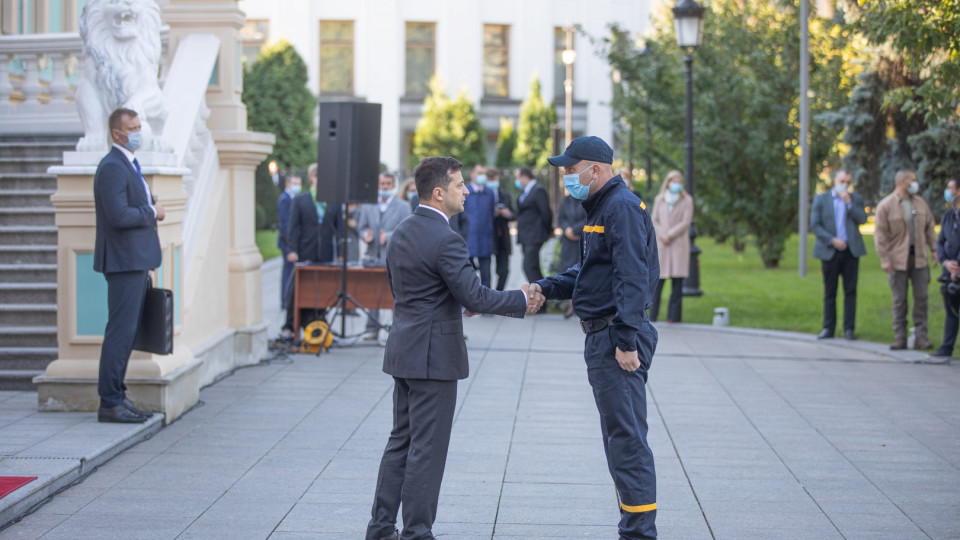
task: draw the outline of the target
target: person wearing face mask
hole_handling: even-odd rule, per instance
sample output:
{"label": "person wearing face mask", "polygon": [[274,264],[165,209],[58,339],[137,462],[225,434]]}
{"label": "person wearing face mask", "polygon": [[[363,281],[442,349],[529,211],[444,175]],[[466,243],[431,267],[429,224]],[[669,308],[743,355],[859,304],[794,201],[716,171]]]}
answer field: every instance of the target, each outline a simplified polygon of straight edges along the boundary
{"label": "person wearing face mask", "polygon": [[401,185],[400,192],[403,200],[408,201],[410,207],[411,213],[415,210],[419,203],[414,179],[408,179]]}
{"label": "person wearing face mask", "polygon": [[833,176],[833,188],[828,192],[817,195],[812,203],[810,217],[810,230],[816,236],[812,255],[821,261],[824,288],[822,329],[816,339],[833,338],[836,326],[836,296],[839,279],[843,278],[844,309],[843,314],[843,327],[845,339],[855,340],[856,301],[859,259],[867,253],[858,227],[867,221],[863,202],[859,195],[849,192],[852,176],[846,169],[838,169]]}
{"label": "person wearing face mask", "polygon": [[950,207],[943,215],[936,245],[937,256],[942,265],[942,272],[939,280],[941,284],[940,289],[945,311],[945,319],[942,343],[931,356],[936,362],[949,362],[952,355],[960,322],[960,295],[957,290],[960,283],[960,198],[957,193],[958,179],[953,178],[948,181],[943,197]]}
{"label": "person wearing face mask", "polygon": [[[365,265],[380,266],[385,266],[386,260],[387,246],[394,231],[401,221],[410,215],[409,205],[394,196],[395,178],[392,173],[386,172],[380,174],[378,182],[378,202],[374,204],[365,204],[360,207],[358,229],[366,246]],[[377,339],[379,327],[379,310],[371,310],[363,339],[370,341]]]}
{"label": "person wearing face mask", "polygon": [[509,222],[514,218],[512,201],[508,192],[500,186],[499,171],[491,166],[487,171],[487,186],[495,196],[496,206],[494,220],[494,254],[496,258],[496,267],[497,281],[496,290],[504,290],[509,272],[509,260],[512,249]]}
{"label": "person wearing face mask", "polygon": [[668,173],[654,202],[652,221],[656,233],[660,267],[660,274],[656,290],[653,295],[650,317],[653,322],[658,319],[661,295],[666,280],[671,279],[671,291],[667,311],[667,323],[682,322],[682,282],[689,275],[690,257],[690,241],[689,230],[695,212],[692,197],[685,193],[683,186],[683,176],[679,171],[673,170]]}
{"label": "person wearing face mask", "polygon": [[493,191],[486,186],[487,182],[486,167],[482,164],[476,164],[470,172],[471,181],[468,187],[469,194],[464,205],[465,209],[463,213],[470,225],[470,232],[466,237],[466,241],[473,264],[479,270],[481,282],[485,287],[490,287],[491,281],[490,267],[493,250],[494,230],[494,220],[496,205],[496,196]]}
{"label": "person wearing face mask", "polygon": [[893,319],[894,341],[890,346],[893,351],[907,348],[907,328],[906,317],[908,305],[907,298],[908,282],[912,285],[914,302],[913,319],[915,330],[915,349],[921,350],[933,348],[928,338],[927,315],[927,291],[930,279],[927,255],[928,249],[933,258],[936,239],[933,215],[924,199],[918,195],[919,187],[916,174],[909,170],[902,170],[896,173],[894,191],[879,203],[876,210],[874,242],[877,254],[881,261],[881,267],[887,274],[893,298]]}
{"label": "person wearing face mask", "polygon": [[516,172],[516,187],[522,191],[518,198],[517,213],[517,241],[522,246],[523,258],[523,270],[528,281],[533,282],[543,278],[540,262],[540,251],[542,246],[553,234],[553,215],[549,203],[549,198],[545,189],[537,184],[533,171],[528,167],[521,167]]}
{"label": "person wearing face mask", "polygon": [[609,471],[614,480],[620,517],[619,534],[621,539],[656,539],[656,478],[653,454],[647,442],[647,413],[645,385],[658,339],[657,331],[645,315],[660,274],[655,230],[644,205],[612,171],[613,152],[609,145],[597,136],[575,138],[562,154],[548,159],[550,164],[562,168],[564,185],[573,197],[582,201],[587,217],[580,241],[582,249],[579,263],[560,274],[530,284],[530,293],[541,292],[548,299],[571,299],[585,336],[584,354],[588,377],[600,416],[600,425]]}
{"label": "person wearing face mask", "polygon": [[291,174],[280,180],[283,190],[278,199],[277,209],[278,219],[278,229],[277,246],[281,251],[283,259],[283,264],[281,278],[281,303],[282,309],[290,309],[286,302],[286,290],[292,278],[294,267],[294,263],[286,259],[289,252],[287,237],[289,229],[289,219],[292,200],[302,190],[302,177],[296,174]]}
{"label": "person wearing face mask", "polygon": [[144,144],[137,111],[123,108],[113,111],[108,120],[112,142],[111,151],[99,162],[94,179],[95,222],[94,270],[103,274],[107,283],[108,318],[103,338],[99,367],[98,392],[100,398],[98,422],[143,423],[153,415],[136,407],[126,395],[124,379],[138,329],[150,271],[161,265],[162,259],[157,223],[165,218],[165,209],[156,202],[142,174],[140,163],[133,155]]}

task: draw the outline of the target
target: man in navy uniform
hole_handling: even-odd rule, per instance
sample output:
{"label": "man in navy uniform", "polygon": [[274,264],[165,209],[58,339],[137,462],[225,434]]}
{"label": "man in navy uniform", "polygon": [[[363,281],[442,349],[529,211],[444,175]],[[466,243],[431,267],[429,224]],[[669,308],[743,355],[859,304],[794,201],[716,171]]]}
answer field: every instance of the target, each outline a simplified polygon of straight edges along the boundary
{"label": "man in navy uniform", "polygon": [[127,398],[124,379],[138,329],[147,287],[148,272],[160,266],[162,258],[157,225],[166,216],[163,207],[155,203],[134,154],[143,144],[140,121],[136,111],[120,108],[111,113],[108,121],[113,147],[99,164],[94,177],[94,193],[96,221],[94,270],[104,274],[107,284],[108,319],[104,334],[99,367],[98,391],[100,398],[98,422],[142,423],[152,415],[139,409]]}
{"label": "man in navy uniform", "polygon": [[[395,298],[395,316],[384,354],[383,371],[394,377],[393,408],[393,427],[381,461],[371,519],[366,532],[366,540],[431,540],[456,403],[457,381],[468,377],[468,358],[463,336],[462,312],[489,313],[522,318],[526,309],[540,307],[542,296],[529,297],[527,283],[520,290],[496,291],[482,285],[469,261],[469,253],[463,238],[448,225],[450,217],[462,211],[467,194],[458,160],[447,157],[427,157],[414,169],[420,206],[396,228],[388,245],[386,262],[390,286]],[[402,505],[404,530],[402,536],[395,529],[396,517]]]}
{"label": "man in navy uniform", "polygon": [[600,416],[600,424],[607,461],[618,494],[620,511],[619,532],[621,540],[656,539],[656,482],[653,455],[647,443],[647,414],[645,384],[659,335],[647,318],[646,311],[659,278],[659,266],[656,239],[651,220],[640,199],[630,192],[619,175],[614,175],[611,167],[613,152],[609,145],[598,137],[575,138],[561,155],[549,158],[550,164],[564,169],[564,186],[574,198],[582,200],[588,216],[580,238],[581,252],[579,263],[560,274],[531,284],[530,293],[541,291],[547,299],[570,299],[586,335],[584,352],[588,377]]}

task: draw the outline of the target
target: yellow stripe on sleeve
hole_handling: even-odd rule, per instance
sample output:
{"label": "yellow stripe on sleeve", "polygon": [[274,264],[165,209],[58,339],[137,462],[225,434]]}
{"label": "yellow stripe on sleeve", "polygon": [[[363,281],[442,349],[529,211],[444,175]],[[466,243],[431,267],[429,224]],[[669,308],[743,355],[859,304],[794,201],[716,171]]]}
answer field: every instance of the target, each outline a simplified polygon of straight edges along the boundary
{"label": "yellow stripe on sleeve", "polygon": [[646,210],[646,206],[645,202],[641,201],[640,206],[642,210]]}
{"label": "yellow stripe on sleeve", "polygon": [[597,226],[585,225],[583,229],[583,232],[589,233],[593,232],[594,233],[604,233],[604,226]]}
{"label": "yellow stripe on sleeve", "polygon": [[626,505],[621,502],[621,506],[624,511],[632,513],[640,513],[652,511],[657,509],[657,504],[655,503],[644,505],[634,506]]}

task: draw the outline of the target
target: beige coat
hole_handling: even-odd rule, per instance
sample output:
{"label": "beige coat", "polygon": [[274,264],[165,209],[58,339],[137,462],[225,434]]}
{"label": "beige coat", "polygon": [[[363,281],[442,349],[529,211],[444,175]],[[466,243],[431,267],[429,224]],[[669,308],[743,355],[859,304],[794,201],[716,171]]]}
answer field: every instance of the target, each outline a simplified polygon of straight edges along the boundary
{"label": "beige coat", "polygon": [[[689,228],[693,218],[694,209],[693,200],[688,194],[684,194],[670,212],[662,194],[656,198],[651,219],[656,232],[660,267],[660,279],[677,278],[688,278],[690,259],[690,245]],[[665,240],[670,240],[670,244],[666,245]]]}
{"label": "beige coat", "polygon": [[[882,264],[890,262],[893,270],[906,271],[910,244],[907,224],[897,194],[893,192],[882,200],[877,206],[875,214],[875,249]],[[914,215],[914,226],[915,268],[922,268],[928,266],[927,253],[933,249],[936,243],[935,220],[927,204],[922,197],[913,194],[910,199]]]}

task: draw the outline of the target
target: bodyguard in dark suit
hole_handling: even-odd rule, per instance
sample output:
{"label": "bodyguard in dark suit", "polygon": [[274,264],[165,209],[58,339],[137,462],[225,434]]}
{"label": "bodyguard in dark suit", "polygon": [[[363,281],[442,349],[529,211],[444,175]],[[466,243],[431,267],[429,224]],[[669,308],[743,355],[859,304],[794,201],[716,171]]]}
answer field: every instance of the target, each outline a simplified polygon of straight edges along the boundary
{"label": "bodyguard in dark suit", "polygon": [[836,325],[836,295],[839,278],[843,277],[844,301],[844,311],[843,326],[845,338],[849,340],[855,339],[856,300],[859,258],[866,254],[864,243],[858,227],[866,221],[864,205],[860,196],[849,191],[852,177],[848,171],[841,169],[834,174],[834,187],[828,192],[816,196],[811,207],[810,226],[816,238],[813,249],[813,256],[821,260],[824,285],[824,310],[822,331],[817,335],[818,339],[833,338]]}
{"label": "bodyguard in dark suit", "polygon": [[165,218],[163,206],[155,203],[133,154],[142,144],[141,125],[136,112],[128,109],[118,109],[111,114],[108,121],[113,144],[111,150],[100,162],[94,177],[94,192],[96,221],[94,270],[104,274],[107,284],[108,320],[104,334],[99,367],[98,392],[100,399],[98,422],[138,423],[146,421],[150,414],[135,407],[126,395],[126,387],[123,381],[137,332],[146,292],[148,272],[160,266],[162,257],[156,222]]}
{"label": "bodyguard in dark suit", "polygon": [[286,295],[293,273],[294,263],[286,259],[289,251],[287,238],[292,201],[295,196],[300,193],[302,180],[297,174],[291,174],[280,180],[283,190],[278,199],[277,211],[278,215],[278,232],[277,245],[283,255],[283,262],[281,278],[281,304],[283,309],[288,309],[286,302]]}
{"label": "bodyguard in dark suit", "polygon": [[518,201],[517,222],[518,242],[523,248],[523,268],[528,281],[533,282],[543,278],[540,263],[540,250],[544,242],[552,236],[552,223],[553,217],[546,191],[538,185],[534,178],[532,170],[526,167],[521,167],[517,172],[518,186],[522,191]]}
{"label": "bodyguard in dark suit", "polygon": [[[427,157],[416,167],[415,174],[420,206],[396,228],[387,249],[387,271],[395,302],[395,316],[384,354],[383,371],[394,377],[393,410],[394,424],[381,462],[371,518],[365,535],[368,540],[391,539],[431,539],[456,403],[457,381],[468,376],[467,350],[463,339],[462,310],[522,318],[527,304],[527,283],[519,290],[500,292],[482,286],[470,263],[466,243],[449,225],[450,217],[462,211],[466,195],[460,161],[446,157]],[[402,505],[404,528],[401,536],[395,528],[398,511]],[[530,306],[536,306],[538,299],[530,299]]]}
{"label": "bodyguard in dark suit", "polygon": [[500,186],[499,171],[495,168],[487,168],[488,186],[496,197],[496,207],[494,221],[494,254],[496,258],[497,290],[504,290],[509,272],[509,260],[512,249],[510,234],[509,223],[514,217],[514,210],[510,194]]}

